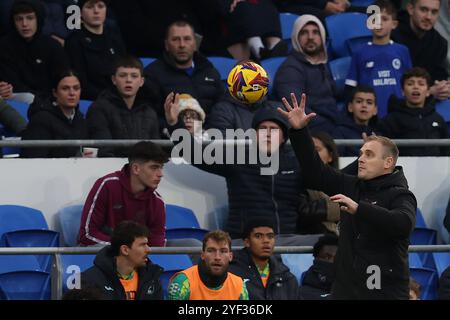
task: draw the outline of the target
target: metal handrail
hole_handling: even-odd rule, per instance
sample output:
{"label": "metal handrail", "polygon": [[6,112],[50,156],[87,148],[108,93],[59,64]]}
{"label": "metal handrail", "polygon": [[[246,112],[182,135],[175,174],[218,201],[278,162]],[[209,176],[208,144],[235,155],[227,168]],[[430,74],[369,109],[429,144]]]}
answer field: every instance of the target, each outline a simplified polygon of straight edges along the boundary
{"label": "metal handrail", "polygon": [[[93,139],[91,140],[0,140],[0,147],[15,147],[26,148],[49,147],[53,148],[60,147],[129,147],[142,140],[129,139],[119,140],[97,140]],[[450,146],[450,139],[392,139],[399,147],[426,146],[430,146],[441,147]],[[337,146],[358,146],[362,145],[364,141],[361,139],[336,139],[335,142]],[[173,147],[174,143],[170,140],[157,139],[159,140],[144,140],[146,141],[150,141],[163,147]],[[215,140],[215,144],[221,141],[226,144],[250,144],[251,140]],[[211,142],[204,139],[203,144],[207,144]]]}

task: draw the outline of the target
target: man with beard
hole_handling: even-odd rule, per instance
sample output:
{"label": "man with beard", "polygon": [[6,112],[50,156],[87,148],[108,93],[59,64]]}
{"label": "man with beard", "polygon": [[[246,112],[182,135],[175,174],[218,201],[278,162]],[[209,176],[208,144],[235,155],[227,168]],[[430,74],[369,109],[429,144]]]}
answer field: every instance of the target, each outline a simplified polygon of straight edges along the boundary
{"label": "man with beard", "polygon": [[165,115],[163,106],[166,98],[171,92],[189,94],[198,100],[203,109],[208,113],[213,104],[217,101],[224,91],[223,83],[221,82],[219,73],[207,59],[197,51],[197,45],[194,30],[192,25],[185,21],[176,21],[168,27],[165,40],[165,51],[162,58],[155,61],[145,68],[144,72],[145,78],[145,86],[150,94],[156,95],[158,103],[156,111],[161,118]]}
{"label": "man with beard", "polygon": [[450,85],[447,80],[448,76],[445,66],[445,62],[448,48],[446,39],[442,36],[434,28],[439,16],[440,6],[441,2],[446,0],[409,0],[405,10],[398,14],[399,26],[392,34],[392,39],[397,42],[407,46],[410,52],[413,67],[421,67],[427,70],[430,74],[433,82],[429,92],[438,100],[444,100],[450,98]]}
{"label": "man with beard", "polygon": [[208,232],[204,237],[200,263],[177,274],[172,278],[168,287],[168,296],[169,300],[248,300],[248,293],[245,283],[242,278],[228,272],[229,265],[233,257],[231,250],[231,239],[227,233],[220,230]]}
{"label": "man with beard", "polygon": [[298,286],[294,275],[290,272],[288,267],[278,260],[273,254],[275,243],[275,229],[272,220],[262,218],[250,219],[246,226],[243,234],[244,244],[245,247],[234,254],[234,258],[230,266],[230,271],[235,274],[240,276],[244,279],[248,279],[247,286],[250,300],[293,300],[297,298],[297,292]]}
{"label": "man with beard", "polygon": [[285,61],[280,66],[275,76],[274,85],[274,90],[278,100],[293,93],[299,98],[303,92],[309,97],[309,112],[315,112],[317,115],[310,125],[312,130],[319,131],[324,131],[332,135],[337,122],[339,113],[337,109],[335,96],[336,92],[335,83],[327,66],[326,36],[324,27],[317,17],[310,15],[303,15],[295,21],[291,38],[293,49],[291,53]]}
{"label": "man with beard", "polygon": [[148,254],[150,253],[149,240],[149,230],[144,225],[131,221],[122,221],[115,229],[111,238],[111,245],[103,248],[96,256],[94,262],[94,266],[85,271],[81,275],[81,281],[82,289],[87,290],[91,288],[98,290],[103,294],[103,298],[109,300],[162,300],[162,289],[159,277],[162,272],[162,268],[148,260]]}

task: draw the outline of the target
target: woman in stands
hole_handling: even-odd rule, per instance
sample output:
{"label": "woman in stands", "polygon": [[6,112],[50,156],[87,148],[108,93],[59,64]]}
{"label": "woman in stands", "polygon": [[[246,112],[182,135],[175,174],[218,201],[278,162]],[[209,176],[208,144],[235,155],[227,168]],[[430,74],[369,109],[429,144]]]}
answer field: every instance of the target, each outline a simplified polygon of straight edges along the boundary
{"label": "woman in stands", "polygon": [[74,32],[67,38],[65,48],[70,59],[72,67],[76,70],[79,75],[83,89],[82,98],[89,100],[95,100],[100,92],[112,85],[111,76],[113,73],[113,65],[117,58],[125,54],[126,50],[119,32],[111,29],[105,25],[108,0],[81,0],[77,2],[81,9],[82,24],[81,29]]}
{"label": "woman in stands", "polygon": [[[22,140],[64,140],[87,139],[88,137],[86,122],[78,108],[80,98],[81,88],[79,78],[72,70],[68,70],[61,73],[55,80],[52,87],[53,98],[49,100],[42,100],[36,99],[28,111],[28,116],[30,120],[27,127],[22,136]],[[21,153],[22,157],[33,158],[57,158],[81,156],[80,147],[62,147],[56,148],[40,147],[38,148],[24,148]]]}

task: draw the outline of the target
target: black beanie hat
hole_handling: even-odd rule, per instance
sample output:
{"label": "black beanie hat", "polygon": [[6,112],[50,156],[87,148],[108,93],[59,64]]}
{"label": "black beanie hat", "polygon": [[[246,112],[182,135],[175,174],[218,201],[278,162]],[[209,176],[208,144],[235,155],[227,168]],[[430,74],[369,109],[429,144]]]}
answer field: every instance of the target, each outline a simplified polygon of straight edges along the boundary
{"label": "black beanie hat", "polygon": [[254,228],[263,227],[267,227],[272,228],[274,232],[276,232],[275,225],[272,219],[261,217],[259,218],[252,218],[247,221],[244,227],[244,229],[242,235],[242,239],[245,239],[249,237],[251,232]]}
{"label": "black beanie hat", "polygon": [[[92,0],[78,0],[77,3],[81,10],[83,8],[84,4],[85,4],[90,1]],[[98,1],[102,1],[104,2],[106,6],[108,6],[108,2],[110,1],[107,0],[95,0]]]}
{"label": "black beanie hat", "polygon": [[285,118],[278,111],[275,107],[271,106],[264,106],[256,112],[253,118],[252,124],[252,128],[256,130],[260,123],[267,121],[273,121],[279,125],[284,136],[284,140],[287,141],[288,139],[288,132],[289,124]]}

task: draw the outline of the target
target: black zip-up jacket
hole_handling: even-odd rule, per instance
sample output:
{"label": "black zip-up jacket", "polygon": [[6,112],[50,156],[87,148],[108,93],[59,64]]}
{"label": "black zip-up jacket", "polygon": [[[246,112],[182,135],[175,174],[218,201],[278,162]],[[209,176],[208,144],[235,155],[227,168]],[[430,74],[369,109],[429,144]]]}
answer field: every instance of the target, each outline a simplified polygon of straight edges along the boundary
{"label": "black zip-up jacket", "polygon": [[194,71],[190,77],[185,70],[177,68],[174,61],[166,52],[162,58],[155,61],[146,67],[144,71],[145,79],[145,86],[149,95],[156,95],[158,103],[156,110],[160,117],[164,117],[164,102],[167,96],[170,92],[181,93],[186,93],[191,95],[198,100],[201,106],[207,114],[222,95],[224,91],[224,86],[220,78],[220,74],[208,60],[197,51],[194,55]]}
{"label": "black zip-up jacket", "polygon": [[[117,274],[115,259],[111,251],[111,247],[107,246],[98,253],[94,261],[94,266],[88,269],[81,274],[81,283],[82,287],[88,287],[92,286],[96,287],[102,291],[105,300],[126,300],[126,294]],[[162,289],[159,277],[163,271],[161,267],[148,261],[145,267],[142,267],[137,270],[139,278],[138,281],[138,290],[136,294],[136,300],[162,300],[163,296]]]}
{"label": "black zip-up jacket", "polygon": [[[115,87],[102,92],[98,98],[90,107],[87,114],[87,123],[90,137],[94,139],[160,139],[158,118],[152,106],[146,99],[141,97],[141,91],[138,91],[135,101],[131,109],[128,108],[125,102]],[[99,153],[99,157],[126,156],[126,149],[120,148],[100,148]]]}
{"label": "black zip-up jacket", "polygon": [[299,194],[304,191],[300,179],[300,170],[293,151],[290,146],[284,145],[280,147],[279,164],[279,169],[277,173],[273,175],[261,175],[262,164],[238,164],[234,165],[218,164],[192,164],[196,167],[208,172],[222,176],[226,179],[229,205],[229,214],[227,223],[225,229],[233,239],[240,238],[247,220],[251,218],[262,217],[271,219],[275,225],[277,234],[294,234],[297,230],[296,223],[298,218]]}
{"label": "black zip-up jacket", "polygon": [[[59,107],[55,105],[49,100],[41,100],[37,98],[30,107],[28,111],[28,116],[30,120],[27,127],[23,132],[22,137],[23,140],[69,140],[88,139],[87,125],[82,113],[76,107],[74,116],[72,120],[68,119],[63,113]],[[32,158],[66,158],[70,157],[81,156],[81,152],[80,147],[60,147],[56,148],[42,147],[37,148],[23,148],[21,152],[21,157]]]}
{"label": "black zip-up jacket", "polygon": [[252,259],[248,248],[245,248],[233,253],[233,259],[230,265],[229,271],[239,276],[245,280],[248,279],[246,284],[250,300],[293,300],[297,299],[298,284],[296,279],[287,266],[280,262],[272,255],[269,259],[269,263],[270,273],[266,288],[264,287],[258,270]]}
{"label": "black zip-up jacket", "polygon": [[104,89],[112,87],[111,75],[113,74],[113,64],[118,58],[126,53],[125,47],[119,34],[113,32],[106,27],[102,35],[93,34],[82,26],[81,30],[73,32],[68,38],[65,43],[65,48],[73,68],[77,71],[80,79],[82,88],[81,95],[82,99],[95,100]]}
{"label": "black zip-up jacket", "polygon": [[68,59],[61,45],[55,40],[50,37],[41,34],[43,23],[45,17],[44,8],[40,2],[36,0],[23,0],[15,2],[13,6],[21,3],[29,5],[34,9],[37,16],[37,31],[33,38],[29,41],[25,41],[16,30],[11,13],[10,22],[12,27],[12,31],[0,40],[0,78],[4,81],[8,82],[14,86],[14,92],[29,92],[49,97],[51,96],[52,82],[54,76],[69,66]]}
{"label": "black zip-up jacket", "polygon": [[[300,130],[290,130],[291,142],[302,169],[302,175],[305,187],[320,190],[330,195],[342,194],[349,197],[358,203],[358,208],[356,214],[341,213],[339,247],[336,258],[336,278],[332,289],[333,297],[338,299],[409,299],[409,276],[408,249],[410,235],[415,225],[415,215],[417,204],[415,197],[408,189],[407,181],[401,167],[396,167],[393,173],[384,175],[368,180],[362,180],[355,176],[346,175],[322,163],[316,151],[308,129],[304,128]],[[366,283],[376,283],[371,276],[378,277],[381,288],[370,290]],[[379,272],[371,270],[370,266],[379,266]]]}
{"label": "black zip-up jacket", "polygon": [[425,34],[421,39],[416,35],[411,28],[410,23],[410,18],[408,12],[403,11],[398,14],[399,26],[393,31],[392,36],[393,40],[408,47],[410,53],[413,66],[425,68],[430,74],[433,81],[438,80],[447,80],[448,76],[445,66],[445,62],[447,55],[448,46],[447,45],[447,40],[443,37],[433,28],[429,31],[425,32]]}
{"label": "black zip-up jacket", "polygon": [[[434,100],[431,98],[427,99],[424,108],[411,108],[407,106],[405,101],[392,96],[389,100],[388,111],[388,115],[379,123],[379,130],[381,134],[394,139],[445,139],[449,137],[447,124],[440,114],[435,111]],[[450,155],[450,148],[446,147],[428,146],[424,147],[405,147],[399,148],[401,156],[446,156]]]}
{"label": "black zip-up jacket", "polygon": [[298,293],[298,300],[329,300],[331,297],[331,290],[332,286],[335,276],[334,268],[334,264],[332,263],[315,259],[313,264],[302,276],[302,284],[299,288]]}

